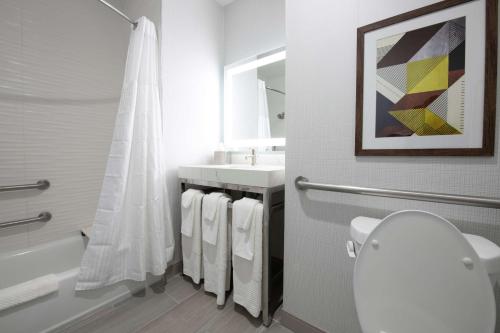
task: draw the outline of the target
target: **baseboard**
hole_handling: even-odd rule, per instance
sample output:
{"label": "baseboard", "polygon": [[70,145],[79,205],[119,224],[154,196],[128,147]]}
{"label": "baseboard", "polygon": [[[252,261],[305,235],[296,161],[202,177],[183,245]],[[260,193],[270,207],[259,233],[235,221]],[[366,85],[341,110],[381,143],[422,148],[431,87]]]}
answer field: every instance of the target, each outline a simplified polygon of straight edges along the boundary
{"label": "baseboard", "polygon": [[280,324],[285,327],[296,333],[326,333],[326,332],[300,319],[282,309],[281,312]]}

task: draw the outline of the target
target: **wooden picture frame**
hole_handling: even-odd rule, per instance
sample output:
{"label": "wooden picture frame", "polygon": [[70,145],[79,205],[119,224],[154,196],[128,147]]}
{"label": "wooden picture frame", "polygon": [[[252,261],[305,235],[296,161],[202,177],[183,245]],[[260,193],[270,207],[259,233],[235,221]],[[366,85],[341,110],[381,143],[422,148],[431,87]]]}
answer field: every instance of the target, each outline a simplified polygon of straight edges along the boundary
{"label": "wooden picture frame", "polygon": [[[355,156],[361,156],[494,156],[495,126],[496,106],[498,27],[498,0],[446,0],[361,27],[357,29],[357,68],[356,103]],[[368,129],[368,122],[366,118],[365,96],[369,96],[365,81],[365,55],[365,51],[365,36],[370,33],[412,20],[417,18],[425,20],[426,15],[436,13],[457,6],[484,1],[485,8],[484,29],[485,33],[484,74],[484,105],[482,123],[482,143],[479,131],[475,134],[478,147],[449,147],[441,148],[413,147],[409,148],[403,147],[394,148],[388,147],[379,148],[367,147],[379,137],[374,135],[367,139],[366,130],[363,126],[365,121]],[[392,138],[390,134],[382,138],[386,142],[397,142],[393,140],[422,140],[423,137],[409,131],[399,138]],[[441,134],[422,134],[427,136],[425,140],[426,144],[435,138],[439,141],[443,137],[453,137],[449,140],[455,139],[459,135]],[[463,75],[474,72],[474,68],[467,68],[463,59]],[[464,25],[463,56],[465,60],[465,24]],[[371,103],[371,112],[376,112],[378,107]],[[462,102],[462,124],[463,122],[463,113],[468,111]],[[375,89],[373,99],[378,98],[378,91]],[[375,121],[372,121],[373,133],[375,133]],[[375,64],[376,71],[379,62],[378,57]],[[377,119],[378,115],[374,114],[370,119]],[[370,142],[365,147],[363,142]],[[408,78],[405,84],[408,88]],[[464,99],[468,95],[462,94]],[[476,120],[480,125],[482,121]],[[450,69],[446,75],[450,75]],[[363,137],[365,133],[365,141]]]}

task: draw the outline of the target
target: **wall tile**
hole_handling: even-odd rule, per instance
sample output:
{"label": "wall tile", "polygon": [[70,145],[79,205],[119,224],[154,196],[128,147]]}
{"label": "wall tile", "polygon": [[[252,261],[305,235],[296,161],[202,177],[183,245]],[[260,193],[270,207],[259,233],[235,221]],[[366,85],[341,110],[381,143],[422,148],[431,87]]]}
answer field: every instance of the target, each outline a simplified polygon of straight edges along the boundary
{"label": "wall tile", "polygon": [[72,0],[21,0],[15,1],[7,0],[0,3],[0,131],[0,184],[31,183],[43,178],[51,180],[51,188],[45,191],[25,191],[0,195],[0,220],[8,220],[36,216],[42,211],[51,211],[53,218],[49,223],[15,227],[0,231],[0,252],[17,249],[64,237],[68,234],[92,223],[102,182],[120,94],[130,28],[116,15],[97,2]]}

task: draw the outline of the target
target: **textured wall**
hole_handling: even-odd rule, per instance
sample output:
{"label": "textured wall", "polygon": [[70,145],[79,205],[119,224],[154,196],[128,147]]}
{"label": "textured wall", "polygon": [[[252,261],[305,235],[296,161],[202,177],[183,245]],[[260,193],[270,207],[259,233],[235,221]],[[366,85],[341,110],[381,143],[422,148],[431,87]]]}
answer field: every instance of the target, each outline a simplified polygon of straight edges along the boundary
{"label": "textured wall", "polygon": [[92,223],[101,186],[119,98],[128,41],[129,27],[122,19],[95,1],[67,0],[1,0],[0,5],[0,184],[14,184],[31,183],[43,178],[49,179],[53,185],[45,192],[29,191],[0,194],[0,221],[37,216],[43,209],[53,213],[53,220],[45,225],[37,224],[15,227],[0,231],[0,252],[22,248],[62,237]]}
{"label": "textured wall", "polygon": [[405,209],[421,209],[430,211],[451,219],[464,231],[480,234],[500,244],[500,211],[481,208],[471,208],[448,205],[320,192],[298,193],[293,184],[294,178],[302,174],[314,181],[328,183],[500,197],[500,167],[498,159],[498,132],[495,157],[464,158],[456,157],[354,157],[356,27],[432,3],[428,0],[399,1],[395,0],[312,0],[308,1],[290,0],[287,4],[287,148],[286,161],[287,175],[286,186],[285,275],[284,310],[328,332],[343,333],[361,332],[355,312],[352,287],[353,261],[346,256],[345,243],[349,238],[349,224],[351,219],[360,215],[382,217],[390,212]]}
{"label": "textured wall", "polygon": [[224,29],[223,8],[214,1],[200,0],[162,0],[162,61],[163,108],[165,124],[169,192],[176,239],[176,261],[180,260],[180,188],[177,176],[178,166],[188,164],[205,164],[211,161],[213,152],[219,142],[219,125],[223,76],[223,51]]}

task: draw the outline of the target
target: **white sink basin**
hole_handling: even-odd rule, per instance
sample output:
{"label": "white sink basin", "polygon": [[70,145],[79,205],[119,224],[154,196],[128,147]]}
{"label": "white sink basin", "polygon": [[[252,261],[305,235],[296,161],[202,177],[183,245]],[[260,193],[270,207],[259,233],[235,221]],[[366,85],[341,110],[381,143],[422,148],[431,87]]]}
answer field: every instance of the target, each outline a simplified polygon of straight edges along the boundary
{"label": "white sink basin", "polygon": [[254,166],[248,165],[243,165],[229,164],[227,165],[200,165],[182,166],[179,168],[178,175],[181,178],[196,180],[209,181],[239,185],[263,187],[272,187],[284,184],[285,176],[285,170],[284,166],[259,165]]}

